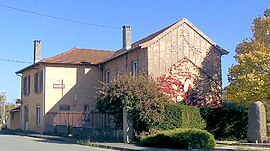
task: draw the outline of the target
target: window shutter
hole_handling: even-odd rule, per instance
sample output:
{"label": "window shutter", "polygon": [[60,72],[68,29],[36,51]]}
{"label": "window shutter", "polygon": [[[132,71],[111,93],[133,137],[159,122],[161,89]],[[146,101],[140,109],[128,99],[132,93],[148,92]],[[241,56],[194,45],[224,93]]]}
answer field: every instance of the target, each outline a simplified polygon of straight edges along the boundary
{"label": "window shutter", "polygon": [[28,77],[28,96],[30,93],[30,81],[31,77],[29,75]]}
{"label": "window shutter", "polygon": [[40,87],[39,91],[40,93],[43,89],[43,71],[41,71],[39,75],[40,75],[39,80],[39,87]]}
{"label": "window shutter", "polygon": [[25,76],[23,79],[23,94],[26,95],[27,95],[27,78]]}
{"label": "window shutter", "polygon": [[38,73],[35,73],[34,78],[34,92],[37,93],[38,91]]}

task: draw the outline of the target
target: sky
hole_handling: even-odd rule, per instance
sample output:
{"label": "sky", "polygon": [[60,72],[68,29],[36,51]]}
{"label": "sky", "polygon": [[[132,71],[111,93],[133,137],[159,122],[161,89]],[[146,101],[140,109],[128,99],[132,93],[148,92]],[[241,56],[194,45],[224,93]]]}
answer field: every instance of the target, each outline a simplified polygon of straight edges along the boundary
{"label": "sky", "polygon": [[15,0],[0,0],[0,69],[1,73],[0,84],[0,92],[5,92],[8,102],[12,102],[16,99],[21,97],[21,79],[15,72],[33,63],[33,41],[37,39],[41,40],[42,44],[41,54],[42,58],[48,58],[64,52],[74,47],[111,50],[119,50],[122,46],[122,34],[121,27],[124,25],[131,25],[132,29],[132,41],[134,42],[147,36],[184,18],[189,20],[212,40],[220,46],[228,51],[229,55],[222,57],[222,73],[223,87],[229,85],[227,78],[228,70],[232,65],[237,63],[234,58],[235,52],[235,47],[245,38],[252,38],[251,28],[254,17],[262,16],[264,11],[270,6],[270,0],[200,0],[122,0],[48,0],[44,1],[40,0],[25,0],[21,1]]}

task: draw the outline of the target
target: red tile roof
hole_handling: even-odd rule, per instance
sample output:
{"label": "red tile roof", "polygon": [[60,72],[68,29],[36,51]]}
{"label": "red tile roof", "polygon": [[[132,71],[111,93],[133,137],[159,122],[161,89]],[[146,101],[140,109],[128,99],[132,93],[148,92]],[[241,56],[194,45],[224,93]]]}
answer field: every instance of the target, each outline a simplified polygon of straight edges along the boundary
{"label": "red tile roof", "polygon": [[75,64],[82,64],[84,63],[97,64],[106,59],[107,59],[112,56],[115,52],[116,51],[101,50],[91,49],[77,48],[73,48],[68,51],[50,58],[44,59],[39,62],[50,63],[56,63]]}
{"label": "red tile roof", "polygon": [[21,107],[22,106],[17,106],[13,108],[9,111],[11,112],[20,111]]}

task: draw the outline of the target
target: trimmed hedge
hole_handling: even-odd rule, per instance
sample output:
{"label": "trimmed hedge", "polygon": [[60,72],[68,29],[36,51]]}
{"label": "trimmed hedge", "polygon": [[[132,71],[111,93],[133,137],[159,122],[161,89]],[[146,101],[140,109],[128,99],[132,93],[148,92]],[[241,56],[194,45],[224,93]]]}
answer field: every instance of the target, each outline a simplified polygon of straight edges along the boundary
{"label": "trimmed hedge", "polygon": [[206,130],[214,135],[215,139],[220,140],[241,140],[246,139],[247,134],[248,116],[248,109],[241,107],[236,107],[232,108],[209,108],[201,109],[201,114],[204,119],[206,122]]}
{"label": "trimmed hedge", "polygon": [[168,130],[158,131],[157,133],[153,134],[145,135],[141,137],[140,142],[144,145],[149,146],[162,147],[166,148],[187,149],[207,149],[214,148],[215,146],[215,141],[214,136],[206,131],[197,129],[176,129],[172,130]]}
{"label": "trimmed hedge", "polygon": [[200,114],[200,109],[196,107],[192,106],[182,105],[174,103],[168,103],[166,104],[165,105],[165,111],[163,117],[164,117],[162,121],[157,125],[153,128],[156,129],[167,130],[171,129],[180,128],[191,128],[204,129],[205,127],[205,122],[202,118]]}

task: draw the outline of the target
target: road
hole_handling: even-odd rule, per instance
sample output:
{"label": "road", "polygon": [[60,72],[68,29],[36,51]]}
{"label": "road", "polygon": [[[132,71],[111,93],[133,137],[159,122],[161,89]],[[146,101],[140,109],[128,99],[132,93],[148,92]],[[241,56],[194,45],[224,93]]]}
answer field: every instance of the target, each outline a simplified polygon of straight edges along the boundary
{"label": "road", "polygon": [[96,147],[85,146],[74,144],[68,144],[63,142],[48,140],[37,138],[28,137],[24,136],[12,135],[6,135],[0,134],[0,151],[110,151],[109,149],[95,148]]}

